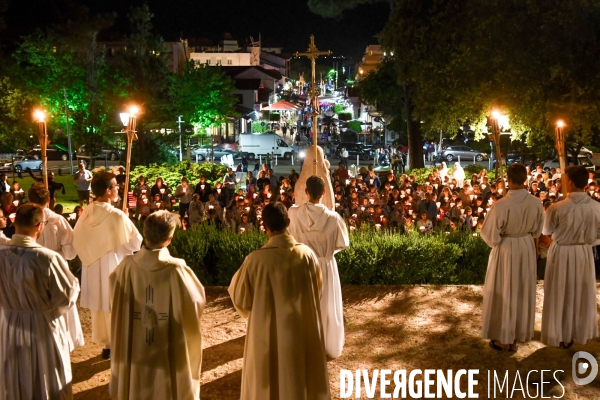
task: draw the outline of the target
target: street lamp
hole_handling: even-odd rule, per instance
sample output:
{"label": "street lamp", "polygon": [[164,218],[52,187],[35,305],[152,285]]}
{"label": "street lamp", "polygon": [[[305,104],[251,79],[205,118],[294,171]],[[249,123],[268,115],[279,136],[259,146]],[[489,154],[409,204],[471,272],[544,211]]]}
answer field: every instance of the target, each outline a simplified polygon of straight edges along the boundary
{"label": "street lamp", "polygon": [[122,209],[128,216],[128,206],[129,184],[130,167],[131,153],[132,141],[137,140],[137,136],[135,132],[136,126],[136,119],[140,109],[136,106],[131,106],[128,112],[120,113],[120,118],[125,128],[125,132],[127,136],[127,147],[125,179],[125,186],[123,191],[125,199],[123,199]]}
{"label": "street lamp", "polygon": [[48,189],[47,159],[47,147],[49,143],[49,140],[47,132],[46,119],[46,115],[45,111],[39,109],[34,111],[34,117],[38,124],[38,139],[40,144],[42,161],[43,177],[43,181],[46,189]]}
{"label": "street lamp", "polygon": [[495,177],[497,180],[498,174],[499,169],[500,171],[500,177],[504,180],[504,175],[502,167],[502,161],[500,145],[500,122],[503,122],[508,119],[497,110],[492,111],[491,124],[492,131],[491,138],[494,144],[496,161]]}
{"label": "street lamp", "polygon": [[[556,138],[556,146],[559,158],[559,162],[561,170],[561,176],[564,176],[565,172],[566,164],[565,143],[564,136],[564,130],[565,124],[563,120],[558,120],[556,124],[555,132]],[[567,190],[564,180],[561,186],[561,190],[564,198],[566,198]]]}

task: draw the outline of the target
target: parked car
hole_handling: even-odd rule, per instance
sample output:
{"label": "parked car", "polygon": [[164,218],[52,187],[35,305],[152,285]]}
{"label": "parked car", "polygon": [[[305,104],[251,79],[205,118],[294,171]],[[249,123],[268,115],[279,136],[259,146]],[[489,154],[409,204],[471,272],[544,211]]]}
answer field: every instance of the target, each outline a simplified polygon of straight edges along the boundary
{"label": "parked car", "polygon": [[472,161],[475,156],[475,161],[483,161],[488,160],[488,154],[475,150],[468,146],[460,145],[452,145],[444,148],[440,154],[441,160],[444,160],[448,162],[451,162],[458,159],[460,155],[461,160]]}
{"label": "parked car", "polygon": [[[585,147],[581,147],[580,152],[579,151],[578,157],[584,156],[587,157],[592,158],[593,156],[593,152]],[[568,150],[567,151],[568,153]]]}
{"label": "parked car", "polygon": [[12,163],[10,160],[0,159],[0,172],[8,172],[12,171],[13,167],[12,168]]}
{"label": "parked car", "polygon": [[[584,156],[579,156],[576,161],[572,156],[567,158],[568,165],[582,165],[590,171],[595,171],[596,167],[591,158]],[[543,166],[544,171],[550,171],[551,168],[560,168],[560,163],[557,157],[555,159],[547,161]]]}
{"label": "parked car", "polygon": [[[226,149],[221,146],[215,145],[217,146],[206,145],[202,145],[204,146],[200,146],[192,148],[191,152],[195,157],[197,154],[198,161],[203,161],[206,159],[211,157],[211,153],[215,160],[219,160],[222,156],[231,155],[233,159],[238,157],[238,153],[232,150]],[[212,148],[212,154],[211,151],[211,146]]]}
{"label": "parked car", "polygon": [[109,146],[102,145],[99,150],[95,151],[96,154],[92,155],[86,151],[86,145],[83,145],[78,148],[77,153],[80,156],[89,156],[96,159],[103,159],[107,158],[108,160],[115,161],[120,159],[122,155],[122,151],[113,147]]}
{"label": "parked car", "polygon": [[348,151],[349,159],[355,158],[359,156],[361,160],[369,160],[374,158],[375,153],[372,147],[367,147],[361,143],[357,143],[341,142],[337,147],[335,153],[335,157],[341,160],[341,149],[344,148]]}
{"label": "parked car", "polygon": [[42,161],[34,156],[28,155],[30,156],[22,156],[15,158],[14,167],[15,172],[19,173],[18,172],[30,170],[38,170],[38,171],[42,170]]}
{"label": "parked car", "polygon": [[[60,160],[67,161],[69,158],[69,153],[68,149],[58,144],[49,144],[47,147],[47,156],[48,160]],[[29,155],[34,157],[36,159],[41,160],[42,156],[41,155],[41,149],[40,145],[36,145],[29,151]],[[75,152],[73,152],[73,158],[75,158]]]}

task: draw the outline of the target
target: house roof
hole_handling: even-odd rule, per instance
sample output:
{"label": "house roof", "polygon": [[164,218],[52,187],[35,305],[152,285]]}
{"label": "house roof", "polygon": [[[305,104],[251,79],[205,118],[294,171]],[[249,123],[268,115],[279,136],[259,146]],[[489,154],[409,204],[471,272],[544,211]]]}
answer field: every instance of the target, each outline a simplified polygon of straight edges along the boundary
{"label": "house roof", "polygon": [[221,68],[226,74],[235,79],[269,79],[282,80],[282,75],[278,70],[266,69],[262,67],[258,66],[221,66]]}
{"label": "house roof", "polygon": [[234,81],[235,87],[239,90],[258,90],[260,85],[261,81],[260,79],[235,79]]}

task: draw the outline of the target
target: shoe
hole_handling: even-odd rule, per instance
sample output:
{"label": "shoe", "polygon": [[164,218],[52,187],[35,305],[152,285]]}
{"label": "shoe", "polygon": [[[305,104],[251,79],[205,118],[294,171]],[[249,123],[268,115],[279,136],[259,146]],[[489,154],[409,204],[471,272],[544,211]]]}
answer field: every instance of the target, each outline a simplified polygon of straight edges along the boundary
{"label": "shoe", "polygon": [[507,352],[510,350],[506,349],[505,349],[499,346],[494,343],[497,340],[490,340],[489,345],[492,349],[503,352]]}
{"label": "shoe", "polygon": [[561,342],[559,346],[560,349],[568,349],[574,344],[574,340],[572,340],[572,341],[565,345],[564,342]]}
{"label": "shoe", "polygon": [[102,359],[106,360],[110,359],[110,348],[106,348],[102,350],[102,354],[101,355]]}

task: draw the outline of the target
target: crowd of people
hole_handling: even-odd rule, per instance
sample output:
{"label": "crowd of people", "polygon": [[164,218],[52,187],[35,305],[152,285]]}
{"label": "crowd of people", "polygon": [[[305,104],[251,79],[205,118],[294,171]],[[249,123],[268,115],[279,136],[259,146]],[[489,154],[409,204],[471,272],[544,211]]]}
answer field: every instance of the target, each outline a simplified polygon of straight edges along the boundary
{"label": "crowd of people", "polygon": [[[51,210],[51,191],[42,183],[34,183],[27,192],[1,176],[0,255],[0,395],[9,398],[71,398],[70,352],[84,343],[76,302],[91,311],[91,341],[103,345],[102,358],[111,360],[110,395],[116,398],[199,398],[202,352],[201,319],[206,300],[202,284],[182,259],[172,258],[167,250],[177,228],[192,229],[204,223],[242,234],[258,228],[269,236],[267,244],[249,255],[233,278],[228,292],[238,313],[249,320],[242,376],[242,399],[277,397],[291,399],[330,399],[326,361],[341,356],[344,344],[343,303],[335,253],[349,246],[349,230],[372,229],[391,234],[446,232],[460,230],[479,235],[491,248],[484,290],[482,312],[483,336],[496,351],[517,351],[519,342],[531,341],[534,331],[537,257],[546,257],[541,341],[563,349],[598,337],[593,246],[600,244],[600,208],[597,183],[584,167],[569,166],[565,171],[530,171],[522,164],[512,164],[507,171],[507,179],[490,182],[485,170],[468,178],[458,162],[451,171],[444,164],[421,182],[409,175],[387,172],[382,179],[370,165],[352,177],[342,162],[332,173],[320,150],[316,176],[292,173],[280,178],[265,163],[256,176],[250,171],[244,181],[229,168],[223,180],[211,185],[203,175],[194,186],[185,177],[172,189],[159,177],[150,187],[142,176],[134,187],[135,209],[129,216],[116,207],[123,196],[122,175],[103,172],[88,175],[83,165],[75,176],[81,207],[67,218]],[[82,267],[81,281],[72,274],[65,260],[78,259]],[[135,219],[143,220],[143,238],[138,229]]]}

